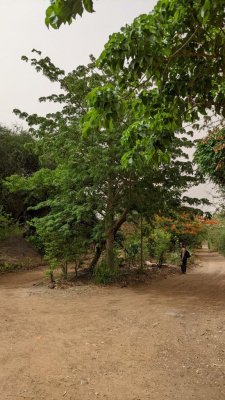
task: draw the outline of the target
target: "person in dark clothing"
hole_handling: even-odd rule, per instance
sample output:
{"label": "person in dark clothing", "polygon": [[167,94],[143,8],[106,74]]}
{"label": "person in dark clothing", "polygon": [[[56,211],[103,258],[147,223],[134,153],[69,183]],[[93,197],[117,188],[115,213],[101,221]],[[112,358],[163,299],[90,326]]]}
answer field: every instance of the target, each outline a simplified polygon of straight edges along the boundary
{"label": "person in dark clothing", "polygon": [[191,256],[190,255],[187,249],[186,248],[185,244],[182,244],[181,247],[181,272],[184,274],[186,274],[187,263],[187,259]]}

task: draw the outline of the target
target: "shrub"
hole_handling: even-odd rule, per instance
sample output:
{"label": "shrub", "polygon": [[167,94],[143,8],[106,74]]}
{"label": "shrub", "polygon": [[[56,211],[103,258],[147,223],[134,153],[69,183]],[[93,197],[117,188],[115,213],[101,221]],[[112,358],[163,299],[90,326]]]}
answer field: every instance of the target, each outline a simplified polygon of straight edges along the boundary
{"label": "shrub", "polygon": [[164,229],[156,228],[153,232],[152,236],[153,242],[152,246],[153,254],[157,261],[160,266],[165,261],[165,257],[166,253],[169,249],[171,241],[171,234],[165,231]]}
{"label": "shrub", "polygon": [[224,216],[219,215],[217,216],[218,220],[218,224],[213,226],[208,226],[208,241],[209,249],[211,250],[218,251],[222,254],[225,255],[225,220]]}
{"label": "shrub", "polygon": [[181,262],[181,259],[179,251],[175,252],[173,252],[168,254],[167,257],[167,261],[168,263],[173,265],[180,266]]}
{"label": "shrub", "polygon": [[49,266],[45,271],[45,276],[50,279],[51,282],[54,282],[54,271],[57,269],[58,265],[58,260],[55,258],[51,258],[47,256],[45,256],[44,259],[48,262]]}
{"label": "shrub", "polygon": [[1,207],[0,208],[0,240],[2,240],[6,239],[10,236],[12,235],[16,235],[20,234],[20,230],[21,231],[18,225],[19,224],[15,224],[12,219],[8,215],[4,213]]}
{"label": "shrub", "polygon": [[36,233],[32,233],[34,234],[27,234],[25,237],[25,238],[28,242],[32,244],[32,246],[36,248],[40,254],[44,254],[44,245],[42,241],[40,236]]}
{"label": "shrub", "polygon": [[[138,233],[135,233],[131,235],[127,235],[127,236],[124,242],[125,254],[125,261],[127,261],[129,265],[133,266],[138,263],[140,264],[141,260],[141,242],[140,233],[138,236]],[[142,243],[142,252],[143,260],[146,260],[148,257],[148,238],[144,237],[143,236]]]}
{"label": "shrub", "polygon": [[170,232],[172,242],[176,242],[178,240],[185,243],[189,246],[194,247],[200,247],[202,243],[206,238],[206,232],[205,223],[209,220],[206,220],[202,217],[197,216],[190,212],[185,212],[181,213],[177,212],[178,213],[174,213],[173,217],[166,217],[156,216],[155,220],[157,228],[165,229],[169,234]]}
{"label": "shrub", "polygon": [[8,262],[4,262],[0,264],[0,273],[4,273],[11,272],[15,271],[23,267],[22,265],[14,264]]}
{"label": "shrub", "polygon": [[94,272],[93,278],[95,283],[97,284],[101,284],[106,285],[115,282],[118,277],[119,272],[117,267],[115,267],[112,269],[108,267],[107,263],[104,260],[99,263]]}

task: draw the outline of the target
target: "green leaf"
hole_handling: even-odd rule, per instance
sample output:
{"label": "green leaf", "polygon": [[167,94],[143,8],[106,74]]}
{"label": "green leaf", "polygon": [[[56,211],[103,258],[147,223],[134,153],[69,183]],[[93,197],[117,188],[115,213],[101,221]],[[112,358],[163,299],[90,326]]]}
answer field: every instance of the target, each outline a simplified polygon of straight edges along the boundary
{"label": "green leaf", "polygon": [[91,13],[94,12],[93,5],[93,1],[91,0],[83,0],[83,3],[86,10],[87,11]]}

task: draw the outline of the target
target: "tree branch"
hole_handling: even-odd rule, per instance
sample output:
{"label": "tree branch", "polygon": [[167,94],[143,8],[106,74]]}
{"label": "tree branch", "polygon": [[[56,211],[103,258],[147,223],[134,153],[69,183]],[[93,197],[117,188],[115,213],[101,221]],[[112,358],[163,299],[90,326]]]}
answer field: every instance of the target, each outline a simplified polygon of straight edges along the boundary
{"label": "tree branch", "polygon": [[113,229],[114,236],[115,236],[117,232],[125,221],[126,221],[128,212],[130,210],[126,209],[125,209],[118,221],[114,224]]}

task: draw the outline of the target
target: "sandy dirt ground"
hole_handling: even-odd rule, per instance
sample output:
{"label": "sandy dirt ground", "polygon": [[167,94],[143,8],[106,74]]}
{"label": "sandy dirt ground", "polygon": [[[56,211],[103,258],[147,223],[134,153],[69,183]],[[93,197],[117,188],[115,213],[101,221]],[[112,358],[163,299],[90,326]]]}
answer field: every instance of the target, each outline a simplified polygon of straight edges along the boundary
{"label": "sandy dirt ground", "polygon": [[30,271],[0,276],[0,400],[90,400],[94,399],[111,400],[225,400],[225,258],[215,253],[209,253],[205,250],[199,253],[199,267],[188,271],[186,275],[177,274],[142,287],[115,287],[77,286],[64,290],[57,289],[51,290],[43,286],[33,286],[40,278],[41,271]]}

